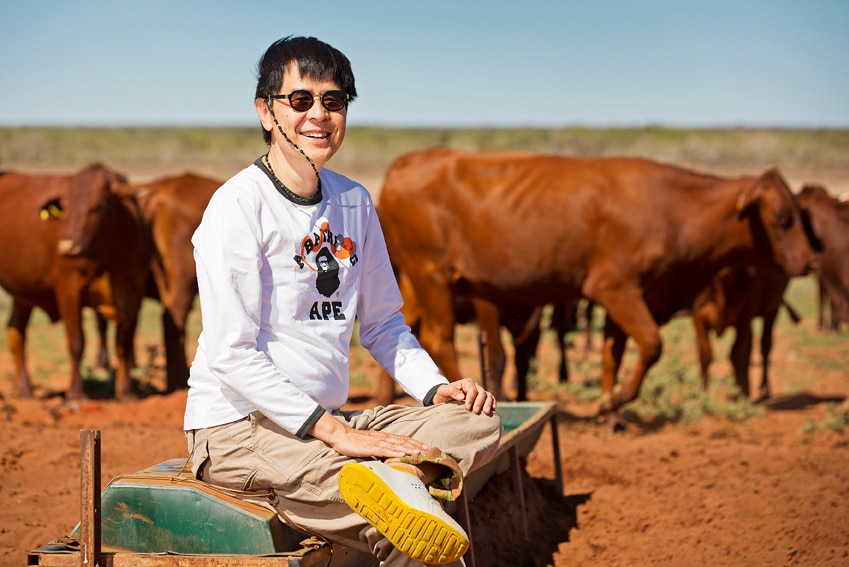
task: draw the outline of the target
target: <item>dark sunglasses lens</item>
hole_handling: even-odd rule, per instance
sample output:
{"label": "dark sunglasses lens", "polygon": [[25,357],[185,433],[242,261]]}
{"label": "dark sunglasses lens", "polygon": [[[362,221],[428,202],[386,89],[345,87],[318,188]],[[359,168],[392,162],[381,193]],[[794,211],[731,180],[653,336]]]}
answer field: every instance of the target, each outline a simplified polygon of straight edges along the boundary
{"label": "dark sunglasses lens", "polygon": [[312,107],[314,99],[312,94],[306,91],[293,91],[288,97],[291,107],[298,112],[304,112],[308,110]]}
{"label": "dark sunglasses lens", "polygon": [[346,105],[346,94],[342,91],[328,91],[322,95],[322,103],[327,110],[335,112],[343,109]]}

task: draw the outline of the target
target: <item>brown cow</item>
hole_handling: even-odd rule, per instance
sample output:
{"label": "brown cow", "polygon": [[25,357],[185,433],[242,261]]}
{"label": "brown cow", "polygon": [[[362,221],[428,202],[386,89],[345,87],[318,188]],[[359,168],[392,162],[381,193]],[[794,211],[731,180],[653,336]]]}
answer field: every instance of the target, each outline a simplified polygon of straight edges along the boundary
{"label": "brown cow", "polygon": [[786,308],[791,319],[796,324],[800,316],[784,301],[784,294],[790,280],[783,271],[771,267],[737,266],[724,268],[696,300],[692,315],[697,341],[701,372],[700,385],[704,391],[707,387],[709,366],[712,360],[712,349],[710,339],[710,330],[721,336],[730,326],[735,328],[735,336],[730,355],[737,385],[744,396],[750,396],[749,369],[753,341],[752,324],[754,319],[759,317],[763,320],[760,346],[762,367],[759,401],[771,397],[769,378],[769,358],[771,354],[774,323],[782,306]]}
{"label": "brown cow", "polygon": [[191,173],[161,178],[133,188],[147,223],[153,245],[151,272],[152,281],[148,286],[147,295],[160,301],[163,306],[162,320],[167,372],[168,391],[173,391],[186,388],[189,372],[186,355],[186,323],[197,294],[197,283],[191,238],[199,223],[210,198],[222,182]]}
{"label": "brown cow", "polygon": [[[637,396],[643,377],[661,355],[661,339],[658,326],[683,309],[688,309],[717,272],[726,265],[762,262],[779,264],[791,277],[805,273],[814,261],[793,196],[780,174],[773,169],[758,177],[721,178],[643,159],[615,158],[592,159],[512,153],[471,153],[439,148],[404,154],[390,166],[380,197],[380,210],[390,256],[410,279],[423,309],[421,340],[450,380],[459,376],[454,345],[453,296],[478,296],[500,305],[513,304],[531,306],[579,300],[583,296],[606,309],[600,412],[615,418],[614,411]],[[637,342],[639,354],[631,373],[620,385],[615,381],[629,335]]]}
{"label": "brown cow", "polygon": [[98,306],[100,314],[116,322],[116,352],[118,360],[115,383],[115,394],[119,399],[133,397],[129,376],[134,361],[133,342],[149,261],[149,249],[136,203],[132,198],[119,196],[115,190],[126,183],[124,177],[96,163],[75,175],[36,175],[8,172],[0,176],[0,210],[6,214],[0,226],[0,241],[5,251],[0,260],[0,285],[14,298],[7,330],[19,381],[20,395],[31,398],[32,391],[24,360],[26,327],[33,308],[41,307],[53,321],[60,319],[64,322],[71,361],[71,379],[66,399],[85,398],[79,366],[84,346],[81,314],[83,306]]}
{"label": "brown cow", "polygon": [[836,313],[838,322],[842,315],[849,314],[849,239],[849,202],[843,201],[830,195],[824,187],[817,185],[807,185],[802,188],[797,198],[804,215],[809,223],[814,237],[821,243],[822,249],[820,253],[816,274],[820,285],[829,301],[832,309],[832,318]]}

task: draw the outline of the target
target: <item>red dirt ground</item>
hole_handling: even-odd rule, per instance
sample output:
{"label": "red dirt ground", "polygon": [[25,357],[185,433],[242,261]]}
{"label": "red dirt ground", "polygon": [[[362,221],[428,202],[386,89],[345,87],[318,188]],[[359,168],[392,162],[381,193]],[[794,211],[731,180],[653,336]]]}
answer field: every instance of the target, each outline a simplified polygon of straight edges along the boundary
{"label": "red dirt ground", "polygon": [[[780,337],[774,353],[774,397],[763,414],[741,423],[718,417],[648,426],[631,423],[625,432],[613,433],[590,418],[593,407],[558,395],[560,452],[565,488],[555,487],[550,435],[547,427],[527,459],[525,485],[531,539],[524,542],[509,474],[492,478],[471,504],[474,540],[480,565],[540,566],[757,565],[849,565],[849,438],[825,426],[803,433],[805,424],[826,422],[831,412],[849,396],[849,379],[846,368],[847,336],[829,351],[838,363],[799,370],[796,349]],[[79,520],[79,430],[93,428],[102,430],[102,482],[187,453],[181,427],[185,393],[149,396],[129,405],[103,399],[68,405],[56,396],[30,401],[16,399],[8,354],[1,353],[0,368],[0,565],[26,565],[26,552],[69,532]],[[359,405],[370,405],[371,384],[363,383],[353,392]],[[43,380],[57,391],[66,379],[59,365],[55,376]],[[359,375],[375,376],[373,362],[360,362]],[[532,390],[535,399],[551,398],[550,390]],[[800,371],[807,376],[800,390]]]}

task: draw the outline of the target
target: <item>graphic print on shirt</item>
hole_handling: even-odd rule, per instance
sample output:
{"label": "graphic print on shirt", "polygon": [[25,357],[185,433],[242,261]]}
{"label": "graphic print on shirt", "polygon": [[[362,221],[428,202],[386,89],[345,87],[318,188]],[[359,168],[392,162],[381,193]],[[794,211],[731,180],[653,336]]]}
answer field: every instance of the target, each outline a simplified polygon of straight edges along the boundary
{"label": "graphic print on shirt", "polygon": [[[302,240],[299,254],[295,255],[294,260],[301,269],[309,269],[316,273],[315,288],[323,297],[332,298],[340,286],[340,269],[352,268],[358,263],[356,243],[350,238],[342,234],[334,234],[327,220],[321,219],[317,230],[313,234],[305,236]],[[316,301],[310,309],[310,319],[346,319],[341,301]]]}

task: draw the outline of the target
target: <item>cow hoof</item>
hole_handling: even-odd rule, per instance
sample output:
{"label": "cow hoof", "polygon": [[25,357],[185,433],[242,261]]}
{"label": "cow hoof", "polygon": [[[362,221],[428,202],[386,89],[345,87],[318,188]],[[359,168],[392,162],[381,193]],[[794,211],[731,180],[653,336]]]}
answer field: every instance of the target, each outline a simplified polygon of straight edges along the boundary
{"label": "cow hoof", "polygon": [[67,402],[77,402],[87,400],[88,398],[84,391],[67,391],[64,396],[64,400]]}
{"label": "cow hoof", "polygon": [[601,420],[609,431],[613,433],[620,433],[626,431],[626,424],[619,415],[617,412],[608,412],[603,415],[599,416]]}
{"label": "cow hoof", "polygon": [[598,403],[597,416],[604,416],[613,411],[613,402],[611,396],[606,393],[599,398]]}

